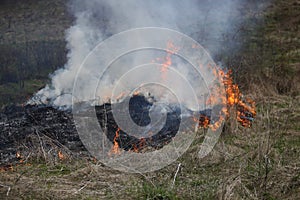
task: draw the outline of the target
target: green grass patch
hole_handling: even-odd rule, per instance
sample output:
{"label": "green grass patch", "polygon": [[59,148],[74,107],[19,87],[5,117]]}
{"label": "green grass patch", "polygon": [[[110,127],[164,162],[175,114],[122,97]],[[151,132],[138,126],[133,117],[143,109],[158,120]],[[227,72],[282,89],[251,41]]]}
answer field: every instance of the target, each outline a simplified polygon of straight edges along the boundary
{"label": "green grass patch", "polygon": [[24,86],[25,87],[21,88],[19,83],[9,83],[0,85],[0,106],[13,103],[22,103],[26,101],[36,92],[42,87],[45,85],[46,81],[47,80],[43,80],[33,79],[32,80],[28,80],[24,81]]}

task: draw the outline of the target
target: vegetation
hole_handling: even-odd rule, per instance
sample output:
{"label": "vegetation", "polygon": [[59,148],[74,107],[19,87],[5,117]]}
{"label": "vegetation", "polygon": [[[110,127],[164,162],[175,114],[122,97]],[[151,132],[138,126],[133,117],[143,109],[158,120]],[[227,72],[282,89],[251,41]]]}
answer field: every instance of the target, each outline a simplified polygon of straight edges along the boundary
{"label": "vegetation", "polygon": [[[194,143],[181,158],[169,166],[156,172],[144,174],[126,174],[112,170],[87,158],[71,157],[53,162],[41,159],[37,161],[29,161],[30,166],[24,165],[17,166],[12,171],[0,172],[0,196],[9,199],[110,199],[267,199],[300,199],[300,49],[300,2],[296,0],[273,0],[266,9],[258,13],[246,13],[245,25],[241,28],[238,40],[242,43],[241,49],[229,55],[224,46],[223,60],[226,65],[231,67],[234,71],[235,78],[245,93],[254,98],[257,104],[257,117],[253,126],[249,129],[239,126],[233,119],[229,119],[218,143],[210,155],[203,159],[198,159],[197,154],[200,142],[203,138],[203,132],[200,130]],[[4,103],[23,100],[22,92],[15,95],[15,91],[23,91],[25,95],[30,95],[46,82],[47,74],[55,68],[63,65],[64,61],[60,56],[65,55],[63,48],[63,36],[58,36],[54,39],[44,38],[38,41],[22,42],[17,39],[14,44],[10,38],[19,38],[2,35],[1,45],[0,101]],[[56,0],[51,7],[55,8],[55,12],[64,13],[60,1]],[[62,33],[63,27],[70,22],[63,17],[55,21],[66,23],[57,27],[58,32]],[[22,72],[22,61],[30,63],[32,72]],[[19,12],[32,6],[42,7],[45,5],[33,3],[28,5],[24,4]],[[41,47],[44,43],[50,50],[41,59],[39,52],[48,48]],[[11,9],[9,5],[1,6],[2,13],[10,13],[4,9]],[[180,163],[178,175],[174,176]],[[47,16],[48,11],[46,8],[43,13]],[[31,55],[23,57],[26,53]],[[7,28],[2,28],[1,33]],[[19,82],[24,79],[24,84]],[[38,37],[34,34],[33,39]]]}
{"label": "vegetation", "polygon": [[24,2],[15,0],[13,1],[0,1],[0,14],[1,18],[0,23],[0,61],[1,65],[0,72],[0,106],[9,103],[17,103],[24,102],[30,96],[49,81],[49,74],[54,72],[57,69],[63,66],[66,61],[66,44],[64,38],[64,33],[71,23],[71,18],[66,10],[65,1],[57,0],[45,2],[34,0]]}

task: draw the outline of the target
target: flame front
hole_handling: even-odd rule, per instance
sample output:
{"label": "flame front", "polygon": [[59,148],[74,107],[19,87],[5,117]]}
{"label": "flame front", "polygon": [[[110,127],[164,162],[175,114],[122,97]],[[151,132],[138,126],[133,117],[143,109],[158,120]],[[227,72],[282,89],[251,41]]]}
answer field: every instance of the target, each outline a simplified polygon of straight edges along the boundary
{"label": "flame front", "polygon": [[[218,130],[229,115],[236,113],[236,119],[242,126],[246,127],[250,127],[254,118],[256,114],[255,102],[253,100],[244,98],[239,89],[239,86],[233,82],[232,73],[231,69],[227,71],[215,65],[208,65],[207,67],[212,71],[215,81],[219,83],[210,88],[211,92],[209,97],[205,103],[209,105],[217,105],[221,106],[220,112],[218,114],[218,119],[212,122],[208,116],[203,115],[197,116],[197,120],[195,117],[193,120],[199,122],[199,126],[206,128],[210,128],[214,130]],[[167,73],[168,69],[172,64],[172,55],[178,52],[180,48],[175,46],[171,41],[167,41],[167,53],[166,57],[162,58],[157,58],[156,61],[162,62],[161,73],[162,78],[164,81],[167,77]],[[195,49],[199,48],[199,46],[193,44],[192,48]],[[203,69],[204,65],[200,64],[200,69]],[[226,87],[224,92],[222,86]]]}
{"label": "flame front", "polygon": [[230,70],[229,69],[228,73],[225,73],[224,84],[226,89],[227,99],[227,104],[229,108],[234,108],[235,111],[236,109],[236,117],[237,121],[241,123],[242,126],[249,127],[251,126],[251,123],[256,115],[256,110],[255,103],[252,99],[248,98],[247,99],[243,98],[243,96],[240,91],[238,85],[233,83],[232,75],[232,71]]}
{"label": "flame front", "polygon": [[233,83],[232,72],[231,70],[226,71],[215,65],[212,69],[215,77],[219,83],[223,83],[225,88],[225,93],[221,91],[221,86],[217,85],[212,88],[212,92],[206,103],[211,105],[214,104],[220,104],[221,102],[222,107],[219,114],[219,119],[214,123],[209,125],[213,130],[217,130],[222,124],[225,119],[225,117],[229,117],[230,113],[236,112],[236,117],[237,121],[241,123],[242,126],[246,127],[250,127],[254,118],[256,115],[256,111],[255,102],[249,98],[247,99],[243,98],[243,96],[240,91],[238,85]]}
{"label": "flame front", "polygon": [[[214,119],[209,115],[204,112],[192,118],[200,127],[206,128],[210,128],[215,131],[222,127],[222,125],[228,117],[232,114],[236,116],[236,120],[244,127],[250,127],[256,115],[256,111],[255,102],[248,98],[244,98],[240,90],[238,85],[233,82],[232,74],[232,70],[225,70],[215,65],[211,65],[203,66],[201,63],[199,66],[202,71],[204,67],[208,67],[212,72],[214,80],[213,79],[214,83],[210,89],[210,95],[206,101],[201,103],[211,105],[212,108],[218,108],[219,113],[213,113],[218,115]],[[165,58],[159,58],[155,59],[161,63],[161,76],[164,81],[167,77],[167,73],[168,69],[172,64],[172,55],[178,52],[179,48],[169,41],[167,44],[167,54]],[[118,144],[121,128],[117,128],[113,141],[113,145],[108,155],[115,154],[121,154],[119,142]],[[141,152],[141,149],[145,147],[147,143],[145,138],[141,138],[138,143],[132,145],[131,151],[136,152]],[[133,92],[133,96],[139,95],[138,91]],[[124,94],[122,92],[118,98],[121,98]],[[198,48],[198,46],[193,46],[193,48]]]}

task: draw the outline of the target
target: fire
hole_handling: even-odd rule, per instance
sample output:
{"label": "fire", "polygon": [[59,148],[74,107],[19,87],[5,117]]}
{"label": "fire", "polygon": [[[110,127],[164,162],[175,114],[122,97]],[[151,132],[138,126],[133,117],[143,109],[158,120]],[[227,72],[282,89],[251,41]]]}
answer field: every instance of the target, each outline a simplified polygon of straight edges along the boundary
{"label": "fire", "polygon": [[133,152],[138,153],[139,151],[139,150],[136,145],[135,143],[133,146]]}
{"label": "fire", "polygon": [[[201,127],[206,128],[210,128],[213,130],[217,130],[221,127],[224,122],[230,115],[235,114],[237,120],[242,126],[246,127],[250,127],[256,115],[256,111],[255,102],[249,98],[245,99],[241,92],[238,85],[234,83],[232,76],[232,71],[223,69],[218,66],[214,65],[203,66],[203,64],[199,64],[199,66],[202,70],[205,66],[211,69],[213,74],[214,80],[217,84],[213,84],[213,85],[210,89],[210,95],[205,103],[209,105],[214,105],[219,108],[219,112],[216,119],[212,119],[209,115],[204,112],[200,112],[200,113],[197,117],[191,118]],[[172,42],[168,42],[167,47],[167,54],[165,58],[161,59],[157,57],[156,61],[163,61],[161,64],[161,68],[162,78],[165,79],[168,69],[172,64],[172,55],[178,52],[179,48],[175,46]],[[120,128],[117,128],[113,141],[113,145],[108,155],[115,154],[121,154],[120,147],[118,141],[120,141]],[[148,140],[142,137],[137,143],[132,145],[129,151],[135,152],[137,153],[142,151],[140,150],[147,146]],[[139,95],[138,91],[133,92],[133,96]],[[194,46],[191,48],[199,48],[198,46]],[[121,94],[120,97],[124,95],[125,94]]]}
{"label": "fire", "polygon": [[18,162],[23,163],[24,162],[23,157],[20,152],[16,152],[16,158],[20,161]]}
{"label": "fire", "polygon": [[247,99],[246,102],[239,102],[238,107],[240,107],[237,112],[237,119],[242,125],[246,127],[250,127],[251,125],[251,120],[252,122],[255,116],[256,116],[255,103],[253,100],[249,99]]}
{"label": "fire", "polygon": [[21,152],[16,152],[16,156],[18,159],[22,158],[21,154],[19,153]]}
{"label": "fire", "polygon": [[256,115],[256,110],[255,103],[252,99],[248,98],[248,99],[243,98],[243,96],[240,91],[238,85],[233,83],[232,76],[232,72],[230,69],[225,75],[224,84],[226,89],[227,99],[228,104],[229,108],[233,108],[234,107],[237,113],[236,117],[238,122],[239,122],[243,125],[241,126],[250,127],[251,123]]}
{"label": "fire", "polygon": [[146,141],[145,138],[141,138],[139,142],[139,149],[141,149],[146,145]]}
{"label": "fire", "polygon": [[[241,123],[241,125],[246,127],[250,127],[254,118],[256,114],[255,102],[253,100],[244,98],[239,89],[239,86],[233,82],[232,71],[230,70],[227,71],[217,66],[207,65],[212,71],[214,75],[215,80],[219,83],[223,84],[225,88],[225,94],[222,90],[221,85],[215,85],[211,90],[211,96],[207,99],[206,104],[211,105],[220,105],[221,107],[219,115],[219,119],[217,121],[211,122],[208,116],[200,115],[198,119],[194,119],[194,121],[197,121],[201,127],[207,128],[209,127],[213,129],[213,130],[217,130],[231,113],[236,112],[236,117],[237,121]],[[172,55],[178,52],[180,48],[175,46],[171,41],[167,41],[167,55],[162,59],[157,57],[156,61],[162,62],[161,75],[164,80],[166,79],[166,74],[168,69],[172,64]],[[194,44],[191,48],[196,49],[200,47]],[[199,63],[199,67],[203,69],[203,65]]]}
{"label": "fire", "polygon": [[0,172],[13,171],[14,169],[12,165],[7,165],[0,167]]}
{"label": "fire", "polygon": [[215,66],[213,70],[215,77],[219,82],[224,84],[225,90],[225,94],[222,94],[220,86],[215,86],[212,90],[212,95],[208,98],[207,103],[212,104],[218,103],[219,99],[221,98],[221,102],[222,106],[219,120],[213,124],[210,124],[210,127],[214,130],[218,129],[222,123],[225,119],[223,116],[229,117],[230,113],[236,111],[236,117],[237,121],[241,123],[241,125],[246,127],[250,127],[253,120],[256,115],[256,110],[254,101],[250,99],[244,99],[241,93],[237,84],[234,84],[232,77],[232,71],[228,70],[227,72],[219,67]]}
{"label": "fire", "polygon": [[208,128],[210,124],[210,120],[209,117],[201,114],[199,119],[195,118],[195,117],[193,118],[194,122],[198,122],[198,124],[199,126],[204,128]]}
{"label": "fire", "polygon": [[133,96],[136,96],[140,94],[140,92],[139,91],[135,91],[133,94]]}
{"label": "fire", "polygon": [[172,58],[171,58],[173,54],[177,53],[179,51],[179,47],[177,47],[170,41],[168,41],[167,46],[167,53],[166,57],[162,58],[164,59],[157,58],[157,61],[162,61],[162,65],[161,70],[163,80],[167,79],[166,78],[166,74],[168,69],[172,64]]}
{"label": "fire", "polygon": [[64,154],[60,151],[58,151],[58,157],[60,160],[64,160],[65,158]]}
{"label": "fire", "polygon": [[115,135],[113,142],[114,143],[112,148],[110,152],[110,153],[115,154],[120,154],[119,143],[117,141],[118,137],[119,139],[120,128],[118,128]]}
{"label": "fire", "polygon": [[2,166],[0,166],[0,172],[13,171],[19,166],[31,166],[31,164],[27,163],[25,163],[24,158],[20,152],[18,150],[16,153],[16,158],[18,159],[18,163],[13,164],[9,164]]}

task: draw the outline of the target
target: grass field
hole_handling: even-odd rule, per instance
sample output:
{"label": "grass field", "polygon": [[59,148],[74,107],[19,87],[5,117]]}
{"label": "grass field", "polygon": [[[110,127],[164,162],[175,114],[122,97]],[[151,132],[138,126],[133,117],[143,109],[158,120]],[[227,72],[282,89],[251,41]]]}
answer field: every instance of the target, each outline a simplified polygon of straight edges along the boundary
{"label": "grass field", "polygon": [[[151,199],[155,200],[164,199],[291,199],[300,199],[300,71],[300,1],[296,0],[281,1],[274,0],[267,9],[263,11],[264,22],[258,26],[256,31],[247,42],[244,49],[231,59],[238,59],[243,67],[234,72],[235,77],[244,92],[255,100],[257,107],[257,116],[251,128],[244,128],[230,117],[226,123],[221,137],[212,152],[203,159],[198,159],[199,144],[203,141],[204,130],[199,131],[195,140],[187,152],[172,164],[158,171],[144,174],[129,174],[115,171],[101,164],[86,156],[71,155],[63,160],[57,159],[48,160],[41,157],[31,158],[25,163],[15,167],[11,170],[0,172],[0,199]],[[40,80],[30,80],[25,83],[26,89],[25,95],[31,94],[45,82]],[[8,84],[0,87],[1,98],[8,97],[17,90],[18,84]],[[64,155],[70,155],[67,151]]]}

